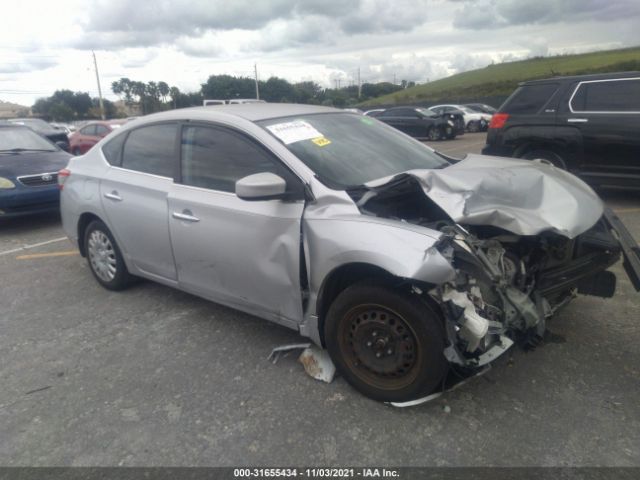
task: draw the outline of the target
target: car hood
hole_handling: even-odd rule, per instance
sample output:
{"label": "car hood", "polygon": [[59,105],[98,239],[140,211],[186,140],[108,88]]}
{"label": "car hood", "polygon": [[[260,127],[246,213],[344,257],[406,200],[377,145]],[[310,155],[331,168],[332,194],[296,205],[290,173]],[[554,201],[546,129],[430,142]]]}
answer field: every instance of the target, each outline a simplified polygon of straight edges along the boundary
{"label": "car hood", "polygon": [[[546,231],[551,231],[571,239],[592,227],[603,215],[603,203],[592,189],[574,175],[543,162],[469,154],[463,160],[443,169],[409,171],[402,174],[416,178],[426,195],[457,223],[471,225],[490,225],[521,235],[536,235]],[[381,184],[376,181],[375,189],[382,188]]]}
{"label": "car hood", "polygon": [[0,177],[10,178],[14,178],[18,176],[45,173],[56,172],[65,167],[72,156],[65,152],[59,150],[54,152],[24,152],[10,155],[6,154],[0,154]]}

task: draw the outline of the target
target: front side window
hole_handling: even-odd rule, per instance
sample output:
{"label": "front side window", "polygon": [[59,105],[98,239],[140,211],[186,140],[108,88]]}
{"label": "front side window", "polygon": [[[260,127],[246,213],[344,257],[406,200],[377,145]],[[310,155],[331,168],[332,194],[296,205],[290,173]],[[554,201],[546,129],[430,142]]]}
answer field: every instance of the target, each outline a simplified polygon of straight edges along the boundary
{"label": "front side window", "polygon": [[332,188],[343,189],[359,186],[370,181],[415,169],[431,169],[447,167],[449,163],[429,148],[414,140],[397,130],[369,117],[347,113],[329,113],[270,119],[257,122],[279,140],[317,175],[319,179]]}
{"label": "front side window", "polygon": [[131,131],[126,140],[122,154],[122,167],[127,169],[167,177],[173,177],[174,166],[177,158],[176,146],[177,124],[158,124],[139,128]]}
{"label": "front side window", "polygon": [[291,175],[269,154],[249,139],[238,133],[222,128],[203,126],[185,126],[182,131],[181,144],[181,182],[186,185],[228,192],[235,192],[235,184],[237,180],[256,173],[269,172],[276,174],[287,180],[288,186],[291,182]]}
{"label": "front side window", "polygon": [[571,101],[571,108],[576,112],[640,112],[640,79],[632,79],[628,80],[616,80],[592,82],[587,82],[580,84]]}

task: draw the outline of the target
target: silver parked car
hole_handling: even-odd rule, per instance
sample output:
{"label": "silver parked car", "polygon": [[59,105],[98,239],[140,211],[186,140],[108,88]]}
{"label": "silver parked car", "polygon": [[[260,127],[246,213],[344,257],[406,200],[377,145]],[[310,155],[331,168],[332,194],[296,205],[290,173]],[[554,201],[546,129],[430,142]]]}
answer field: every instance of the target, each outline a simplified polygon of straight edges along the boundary
{"label": "silver parked car", "polygon": [[339,371],[357,390],[375,399],[394,402],[412,401],[444,387],[448,378],[469,376],[481,370],[515,343],[531,348],[541,341],[547,320],[579,292],[606,297],[613,295],[616,276],[605,270],[624,254],[637,289],[638,259],[630,249],[637,247],[622,224],[603,205],[597,195],[578,178],[547,163],[472,155],[456,162],[373,118],[324,107],[278,104],[249,104],[177,110],[147,116],[124,126],[81,157],[74,158],[60,175],[63,226],[68,236],[77,243],[98,283],[113,291],[126,287],[134,276],[147,278],[290,327],[327,349]]}

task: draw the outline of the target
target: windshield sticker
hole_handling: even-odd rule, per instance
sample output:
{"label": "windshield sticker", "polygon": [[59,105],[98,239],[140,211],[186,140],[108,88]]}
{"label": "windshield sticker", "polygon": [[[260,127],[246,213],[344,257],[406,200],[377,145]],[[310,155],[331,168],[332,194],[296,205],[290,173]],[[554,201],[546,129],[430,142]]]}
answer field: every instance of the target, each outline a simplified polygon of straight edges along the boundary
{"label": "windshield sticker", "polygon": [[374,123],[372,119],[365,117],[361,117],[361,122],[368,125],[373,125],[373,123]]}
{"label": "windshield sticker", "polygon": [[312,125],[305,121],[301,120],[294,120],[296,121],[286,122],[272,125],[265,127],[285,144],[289,144],[305,140],[323,137],[323,134],[316,130]]}
{"label": "windshield sticker", "polygon": [[330,144],[332,142],[325,137],[318,137],[320,138],[315,138],[311,140],[312,142],[320,147],[323,147]]}

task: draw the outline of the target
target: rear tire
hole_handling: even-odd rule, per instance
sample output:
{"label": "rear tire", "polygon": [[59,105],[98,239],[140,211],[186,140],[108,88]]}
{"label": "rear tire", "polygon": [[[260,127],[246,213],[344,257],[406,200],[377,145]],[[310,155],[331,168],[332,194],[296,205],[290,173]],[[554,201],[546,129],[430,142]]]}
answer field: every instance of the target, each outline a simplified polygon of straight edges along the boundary
{"label": "rear tire", "polygon": [[556,167],[565,170],[567,169],[566,164],[561,156],[552,151],[548,150],[540,149],[535,149],[525,153],[521,158],[529,160],[540,159],[547,160]]}
{"label": "rear tire", "polygon": [[417,399],[429,394],[441,386],[448,369],[448,363],[444,356],[445,339],[439,315],[415,295],[395,291],[387,287],[362,283],[347,288],[340,293],[329,309],[325,325],[325,338],[328,351],[337,369],[354,388],[366,396],[378,401],[401,402]]}
{"label": "rear tire", "polygon": [[427,137],[429,141],[438,141],[442,138],[442,134],[441,130],[437,127],[433,126],[428,129],[427,133]]}
{"label": "rear tire", "polygon": [[126,289],[132,282],[134,277],[128,272],[121,253],[112,234],[106,225],[101,220],[94,220],[87,227],[84,234],[84,247],[90,270],[96,279],[104,288],[116,291]]}
{"label": "rear tire", "polygon": [[480,131],[480,122],[476,121],[470,121],[467,126],[467,131],[470,133],[475,133]]}

